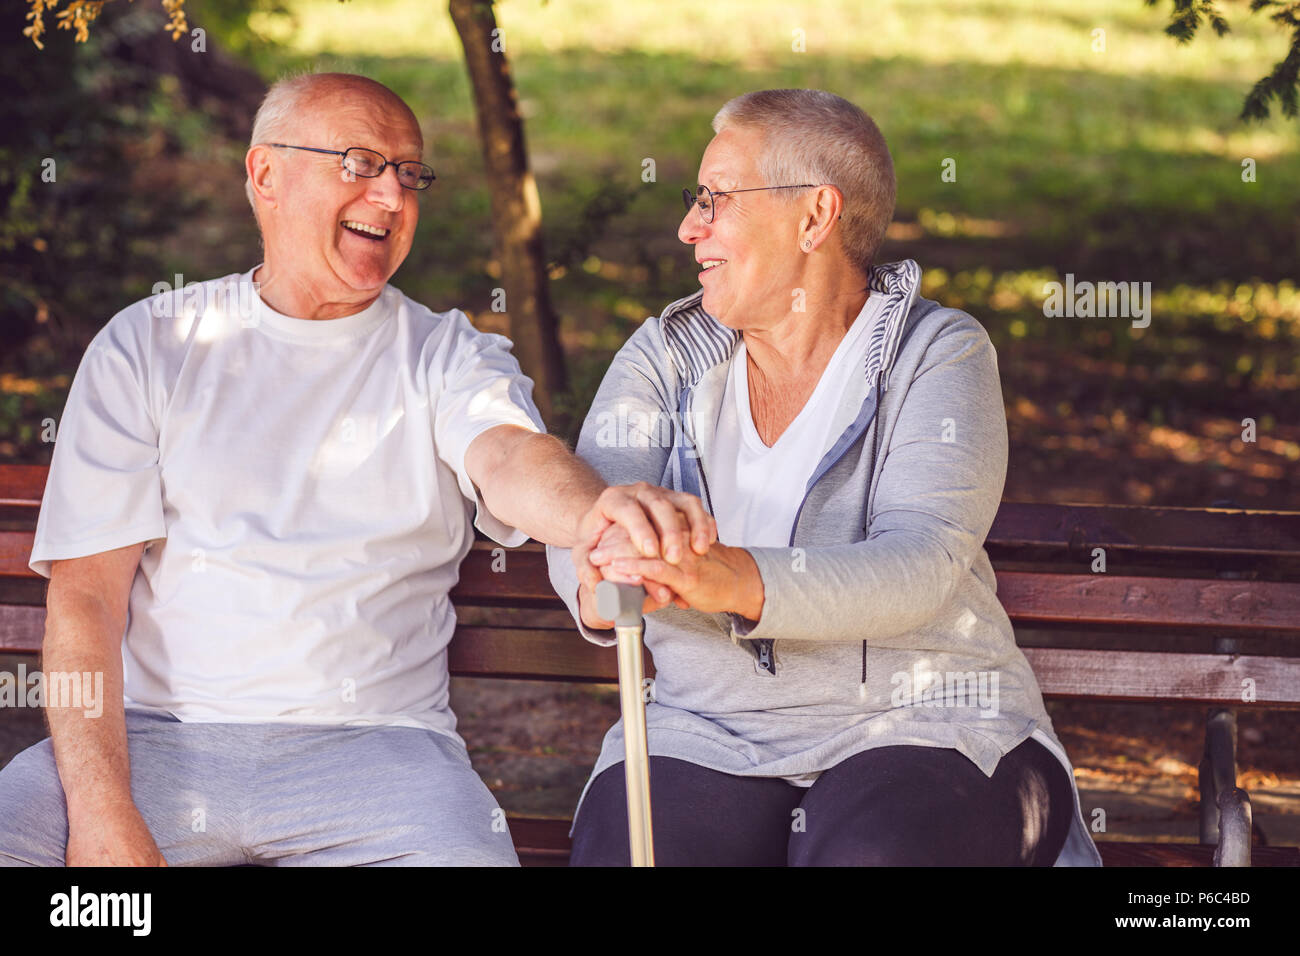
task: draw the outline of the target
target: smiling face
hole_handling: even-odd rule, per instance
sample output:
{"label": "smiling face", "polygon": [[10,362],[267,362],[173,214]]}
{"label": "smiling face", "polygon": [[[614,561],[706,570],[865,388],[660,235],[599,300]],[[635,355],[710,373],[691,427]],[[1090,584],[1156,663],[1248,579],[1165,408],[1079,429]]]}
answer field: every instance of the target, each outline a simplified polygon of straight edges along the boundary
{"label": "smiling face", "polygon": [[[777,191],[758,191],[720,197],[716,202],[714,221],[706,224],[696,207],[687,213],[678,229],[679,240],[694,246],[694,257],[702,269],[698,277],[704,291],[702,306],[730,329],[767,328],[790,313],[793,290],[799,286],[797,249],[800,206],[779,200]],[[772,185],[762,180],[756,163],[764,142],[761,132],[752,129],[729,126],[713,138],[702,157],[698,182],[714,191]]]}
{"label": "smiling face", "polygon": [[[275,308],[303,318],[322,318],[355,313],[373,301],[408,255],[418,220],[417,192],[399,186],[395,167],[389,164],[377,178],[355,177],[342,168],[342,157],[300,150],[258,146],[250,150],[250,174],[262,200],[259,206],[267,262],[257,278]],[[417,123],[401,101],[360,88],[334,84],[315,89],[306,98],[293,125],[278,142],[341,151],[354,147],[368,147],[393,162],[422,159],[422,139]]]}

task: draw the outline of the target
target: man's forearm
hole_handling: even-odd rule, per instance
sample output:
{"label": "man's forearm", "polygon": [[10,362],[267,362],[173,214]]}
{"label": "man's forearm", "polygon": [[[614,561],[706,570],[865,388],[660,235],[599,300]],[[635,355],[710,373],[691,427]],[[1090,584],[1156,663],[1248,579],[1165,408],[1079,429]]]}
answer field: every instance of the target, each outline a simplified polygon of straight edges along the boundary
{"label": "man's forearm", "polygon": [[573,549],[575,563],[587,568],[578,574],[593,588],[600,574],[582,558],[609,525],[623,527],[644,556],[660,555],[675,564],[689,548],[703,554],[716,539],[716,524],[697,497],[640,482],[625,486],[609,486],[595,470],[574,456],[560,440],[515,426],[505,425],[484,431],[466,450],[465,467],[489,511],[499,520],[546,544]]}
{"label": "man's forearm", "polygon": [[[58,772],[66,796],[70,821],[131,805],[130,777],[124,714],[121,637],[124,621],[102,600],[82,592],[61,594],[52,586],[42,658],[48,694],[46,710]],[[84,674],[92,675],[88,686],[100,695],[90,708],[84,694],[79,706],[67,706],[67,701],[55,699],[55,682],[50,681],[50,674],[67,674],[79,682]]]}
{"label": "man's forearm", "polygon": [[549,435],[520,430],[521,434],[499,443],[485,469],[490,478],[480,484],[485,504],[499,520],[546,544],[569,548],[576,544],[579,524],[607,485],[591,467],[573,455],[561,440]]}

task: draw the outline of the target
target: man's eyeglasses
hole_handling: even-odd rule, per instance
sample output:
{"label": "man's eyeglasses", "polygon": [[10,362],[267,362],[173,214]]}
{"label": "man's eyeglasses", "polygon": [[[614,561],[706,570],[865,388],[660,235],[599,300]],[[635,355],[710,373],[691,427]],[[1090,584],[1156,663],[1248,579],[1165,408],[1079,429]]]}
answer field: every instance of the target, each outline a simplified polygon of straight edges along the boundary
{"label": "man's eyeglasses", "polygon": [[715,212],[715,198],[740,192],[798,188],[816,188],[815,184],[799,184],[801,185],[758,187],[713,192],[703,185],[697,186],[697,190],[693,195],[689,188],[683,189],[682,194],[686,210],[689,212],[693,207],[698,207],[704,222],[709,224],[714,220]]}
{"label": "man's eyeglasses", "polygon": [[382,154],[368,148],[354,147],[341,151],[276,143],[269,143],[271,147],[287,148],[341,156],[343,169],[365,179],[379,177],[387,166],[392,165],[396,168],[398,181],[401,186],[414,190],[425,190],[436,178],[433,169],[422,162],[414,161],[390,162]]}

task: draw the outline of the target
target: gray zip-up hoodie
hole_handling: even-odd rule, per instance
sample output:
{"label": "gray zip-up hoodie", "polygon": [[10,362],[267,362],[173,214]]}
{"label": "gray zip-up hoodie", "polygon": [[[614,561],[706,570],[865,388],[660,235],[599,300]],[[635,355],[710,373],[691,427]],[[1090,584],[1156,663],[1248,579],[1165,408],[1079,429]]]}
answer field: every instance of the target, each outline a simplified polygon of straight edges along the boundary
{"label": "gray zip-up hoodie", "polygon": [[[985,330],[972,316],[919,297],[920,268],[907,260],[873,267],[869,294],[885,297],[862,372],[844,382],[831,432],[839,437],[816,467],[795,520],[788,548],[750,547],[764,584],[761,620],[668,607],[647,616],[645,638],[657,670],[647,711],[649,751],[737,775],[796,777],[828,769],[855,753],[879,746],[904,744],[956,748],[990,777],[1002,756],[1033,734],[1074,774],[1051,726],[1037,684],[996,594],[996,579],[983,545],[1000,503],[1007,465],[1008,441],[996,354]],[[614,357],[584,424],[576,451],[611,484],[647,482],[699,495],[712,513],[705,468],[733,353],[741,336],[704,312],[699,291],[644,322]],[[578,617],[577,578],[568,549],[547,548],[551,581],[588,641],[613,645],[613,632],[587,629]],[[1075,788],[1075,819],[1056,865],[1102,865],[1081,813]],[[591,778],[624,758],[621,720],[607,734]]]}

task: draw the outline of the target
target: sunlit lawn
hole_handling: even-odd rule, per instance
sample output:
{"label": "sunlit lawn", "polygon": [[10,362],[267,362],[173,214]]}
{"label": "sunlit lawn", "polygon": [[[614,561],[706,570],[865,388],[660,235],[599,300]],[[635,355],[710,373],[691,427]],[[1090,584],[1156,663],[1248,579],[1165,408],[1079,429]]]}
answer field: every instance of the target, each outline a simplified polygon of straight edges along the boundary
{"label": "sunlit lawn", "polygon": [[[1298,253],[1295,220],[1300,207],[1300,126],[1279,116],[1260,126],[1236,119],[1246,88],[1286,51],[1282,34],[1237,10],[1232,35],[1180,47],[1162,32],[1166,13],[1131,0],[1080,5],[1070,2],[825,2],[623,3],[505,0],[496,9],[520,94],[534,166],[539,173],[552,255],[573,260],[574,247],[625,268],[566,269],[555,290],[561,307],[576,316],[588,305],[632,322],[693,285],[688,256],[675,238],[680,187],[692,183],[714,110],[737,92],[773,86],[813,86],[837,91],[874,114],[892,145],[900,186],[893,252],[951,269],[1110,269],[1099,277],[1211,286],[1215,280],[1286,279]],[[258,55],[268,78],[292,64],[364,69],[410,98],[423,120],[441,180],[425,211],[426,234],[401,277],[408,287],[438,295],[484,295],[493,283],[483,270],[490,255],[488,208],[459,43],[444,8],[415,0],[290,0],[293,21],[264,16],[254,22],[262,33],[283,43]],[[587,201],[600,192],[627,196],[627,209],[592,229],[581,217]],[[627,331],[619,322],[609,336],[583,342],[609,347]],[[1241,161],[1255,159],[1257,182],[1243,184]],[[655,160],[657,182],[642,183],[643,160]],[[942,162],[956,160],[957,182],[942,181]]]}
{"label": "sunlit lawn", "polygon": [[[584,410],[611,353],[643,317],[696,287],[690,255],[676,239],[681,186],[693,184],[713,113],[731,96],[760,87],[803,86],[833,90],[866,108],[883,128],[894,155],[899,183],[897,220],[885,253],[891,258],[914,257],[928,270],[925,294],[976,314],[999,347],[1013,436],[1045,414],[1062,429],[1079,426],[1081,409],[1113,424],[1116,410],[1149,429],[1182,429],[1189,448],[1247,414],[1277,427],[1252,453],[1266,472],[1300,459],[1300,432],[1289,408],[1300,379],[1300,299],[1291,280],[1300,251],[1300,123],[1279,117],[1251,126],[1236,119],[1245,91],[1286,52],[1282,32],[1228,4],[1233,33],[1221,40],[1209,32],[1183,48],[1163,33],[1168,11],[1125,0],[1080,4],[1066,0],[934,0],[802,3],[726,0],[712,3],[504,0],[496,11],[516,80],[543,202],[556,301],[573,370],[572,410]],[[396,284],[434,308],[465,307],[485,329],[506,330],[486,308],[495,280],[487,193],[459,43],[444,5],[423,0],[286,0],[292,18],[258,14],[250,22],[260,38],[246,52],[268,80],[293,67],[359,70],[391,85],[417,109],[439,181],[423,201],[420,236]],[[216,201],[207,218],[167,247],[175,272],[210,275],[247,268],[255,254],[241,184],[242,143],[214,142],[191,130],[195,164],[206,164]],[[1069,272],[1090,279],[1150,281],[1157,294],[1152,325],[1141,331],[1116,321],[1046,319],[1041,310],[1043,283]],[[1043,362],[1062,365],[1052,381],[1037,382],[1031,370]],[[956,182],[940,177],[945,158],[956,161]],[[1245,159],[1254,160],[1256,182],[1242,182]],[[654,160],[655,182],[641,180],[646,159]],[[201,0],[192,0],[194,21],[203,23]]]}

